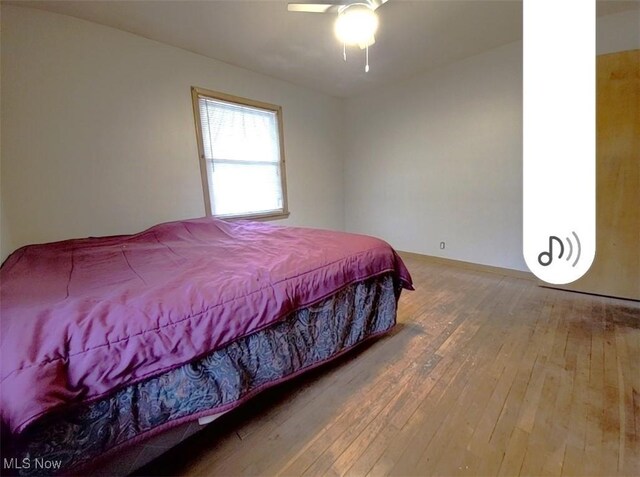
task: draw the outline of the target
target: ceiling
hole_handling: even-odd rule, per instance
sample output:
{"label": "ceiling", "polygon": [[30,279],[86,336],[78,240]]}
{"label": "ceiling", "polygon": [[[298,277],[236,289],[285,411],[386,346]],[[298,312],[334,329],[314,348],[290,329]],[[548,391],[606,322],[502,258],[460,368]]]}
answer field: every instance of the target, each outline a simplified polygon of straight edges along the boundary
{"label": "ceiling", "polygon": [[[294,13],[287,11],[287,2],[271,0],[255,1],[234,0],[220,1],[63,1],[6,2],[73,16],[126,31],[313,89],[338,97],[348,97],[380,85],[407,78],[421,72],[522,38],[522,5],[520,1],[392,0],[379,8],[380,27],[376,36],[377,43],[370,48],[371,72],[364,73],[364,53],[357,48],[348,49],[346,64],[342,59],[342,48],[332,33],[335,15]],[[624,10],[638,6],[640,2],[607,2],[603,9],[599,7],[599,14]]]}

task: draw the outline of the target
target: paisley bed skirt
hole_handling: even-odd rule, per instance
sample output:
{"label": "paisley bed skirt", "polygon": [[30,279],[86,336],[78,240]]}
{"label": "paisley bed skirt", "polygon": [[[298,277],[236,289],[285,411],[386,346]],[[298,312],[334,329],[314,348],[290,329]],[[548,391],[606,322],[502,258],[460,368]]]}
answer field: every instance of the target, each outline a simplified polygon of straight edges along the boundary
{"label": "paisley bed skirt", "polygon": [[120,389],[110,396],[97,401],[73,406],[41,418],[28,428],[14,445],[13,460],[18,475],[50,475],[54,473],[76,473],[98,456],[114,453],[171,427],[212,414],[216,414],[234,408],[260,391],[332,359],[365,340],[390,330],[395,325],[397,301],[400,291],[391,274],[385,274],[349,286],[316,304],[296,311],[269,327],[249,335],[194,361],[155,377]]}

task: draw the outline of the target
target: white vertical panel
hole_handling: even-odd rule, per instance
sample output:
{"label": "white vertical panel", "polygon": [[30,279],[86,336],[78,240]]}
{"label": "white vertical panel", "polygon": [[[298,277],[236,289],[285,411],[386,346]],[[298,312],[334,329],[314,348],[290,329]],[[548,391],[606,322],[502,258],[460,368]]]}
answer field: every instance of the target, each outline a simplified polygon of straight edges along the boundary
{"label": "white vertical panel", "polygon": [[595,12],[595,0],[524,0],[524,80],[523,247],[524,258],[531,271],[542,280],[556,284],[569,283],[578,279],[589,269],[595,254]]}

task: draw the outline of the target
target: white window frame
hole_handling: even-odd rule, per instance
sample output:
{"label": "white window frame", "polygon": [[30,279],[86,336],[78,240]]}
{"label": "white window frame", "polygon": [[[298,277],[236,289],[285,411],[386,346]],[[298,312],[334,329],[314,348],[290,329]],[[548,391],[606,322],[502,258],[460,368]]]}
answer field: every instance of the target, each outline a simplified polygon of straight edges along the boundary
{"label": "white window frame", "polygon": [[282,208],[274,211],[269,211],[261,213],[225,215],[220,217],[226,219],[249,219],[264,220],[285,218],[289,216],[287,195],[283,128],[282,107],[280,106],[197,87],[192,87],[191,89],[200,167],[206,215],[213,216],[211,204],[211,196],[209,188],[208,171],[208,166],[205,153],[200,115],[199,99],[203,98],[216,100],[268,111],[275,112],[277,120],[280,157],[279,161],[282,196]]}

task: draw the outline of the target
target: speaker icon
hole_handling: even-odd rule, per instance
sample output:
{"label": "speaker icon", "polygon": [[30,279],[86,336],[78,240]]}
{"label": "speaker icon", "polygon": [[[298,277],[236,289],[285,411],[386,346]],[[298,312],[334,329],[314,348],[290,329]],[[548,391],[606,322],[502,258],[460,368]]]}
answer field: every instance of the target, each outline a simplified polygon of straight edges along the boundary
{"label": "speaker icon", "polygon": [[[545,267],[551,265],[554,259],[553,247],[555,242],[560,248],[557,258],[559,259],[563,258],[565,251],[565,244],[562,239],[554,235],[550,235],[549,240],[548,251],[541,252],[538,256],[538,263]],[[580,259],[581,253],[581,244],[578,236],[574,230],[572,234],[576,243],[576,251],[575,258],[571,266],[575,267]],[[565,259],[568,262],[574,254],[574,244],[570,237],[566,237],[565,239],[569,249]]]}

